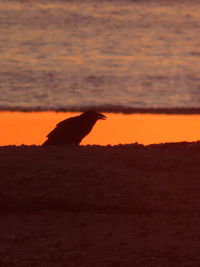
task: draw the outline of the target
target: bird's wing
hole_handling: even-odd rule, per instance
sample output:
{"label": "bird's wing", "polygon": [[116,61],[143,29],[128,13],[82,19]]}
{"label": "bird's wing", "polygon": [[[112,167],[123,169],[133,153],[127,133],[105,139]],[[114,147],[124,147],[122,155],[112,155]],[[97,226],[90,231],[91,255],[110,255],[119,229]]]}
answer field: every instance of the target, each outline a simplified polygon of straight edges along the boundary
{"label": "bird's wing", "polygon": [[77,117],[71,117],[73,118],[69,118],[59,122],[56,126],[58,127],[62,125],[70,125],[71,127],[71,125],[76,118]]}
{"label": "bird's wing", "polygon": [[67,135],[71,136],[73,134],[74,136],[77,130],[77,121],[76,117],[72,117],[74,118],[69,118],[62,121],[58,123],[54,129],[46,136],[49,138],[55,137],[53,136],[59,137],[59,135],[63,135],[67,136]]}

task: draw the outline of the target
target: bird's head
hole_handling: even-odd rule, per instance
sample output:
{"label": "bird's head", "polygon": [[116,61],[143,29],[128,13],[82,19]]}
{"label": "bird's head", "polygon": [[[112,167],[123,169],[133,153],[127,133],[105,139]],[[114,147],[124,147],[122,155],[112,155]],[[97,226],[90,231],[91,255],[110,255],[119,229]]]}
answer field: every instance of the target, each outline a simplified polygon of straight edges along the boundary
{"label": "bird's head", "polygon": [[105,120],[106,118],[106,116],[98,112],[91,110],[87,111],[82,114],[82,116],[96,120],[101,119],[101,120]]}

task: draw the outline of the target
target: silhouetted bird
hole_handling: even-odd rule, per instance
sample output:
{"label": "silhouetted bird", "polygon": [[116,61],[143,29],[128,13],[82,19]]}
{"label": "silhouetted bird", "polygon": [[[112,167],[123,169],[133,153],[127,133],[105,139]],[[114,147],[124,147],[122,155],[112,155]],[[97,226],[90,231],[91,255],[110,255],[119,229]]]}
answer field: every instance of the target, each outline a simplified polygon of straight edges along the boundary
{"label": "silhouetted bird", "polygon": [[71,144],[78,145],[81,141],[92,129],[98,119],[103,119],[104,121],[107,117],[102,114],[94,111],[88,111],[83,113],[80,116],[72,117],[62,121],[57,124],[55,129],[54,129],[47,135],[48,139],[43,143],[44,146],[51,145],[66,145]]}

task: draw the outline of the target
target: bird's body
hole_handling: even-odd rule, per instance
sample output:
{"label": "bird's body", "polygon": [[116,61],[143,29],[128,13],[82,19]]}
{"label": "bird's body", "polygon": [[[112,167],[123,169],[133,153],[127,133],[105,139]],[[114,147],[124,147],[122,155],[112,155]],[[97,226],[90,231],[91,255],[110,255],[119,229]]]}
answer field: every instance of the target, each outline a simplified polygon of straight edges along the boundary
{"label": "bird's body", "polygon": [[81,141],[92,129],[98,119],[106,119],[106,118],[103,114],[95,112],[96,111],[88,111],[83,113],[79,116],[73,117],[62,121],[57,124],[55,129],[54,129],[47,135],[48,139],[43,143],[44,146],[53,145],[69,145],[71,144],[78,145]]}

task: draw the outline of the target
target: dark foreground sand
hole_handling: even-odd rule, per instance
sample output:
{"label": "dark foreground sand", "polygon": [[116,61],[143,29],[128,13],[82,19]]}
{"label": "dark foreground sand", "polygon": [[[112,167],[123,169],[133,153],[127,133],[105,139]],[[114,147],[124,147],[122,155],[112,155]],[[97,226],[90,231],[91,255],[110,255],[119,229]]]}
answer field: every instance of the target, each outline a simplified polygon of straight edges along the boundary
{"label": "dark foreground sand", "polygon": [[200,142],[194,143],[180,143],[145,146],[135,144],[111,147],[89,146],[85,147],[53,148],[46,148],[33,146],[9,147],[0,147],[0,266],[71,266],[76,267],[83,266],[87,267],[150,266],[200,266]]}

